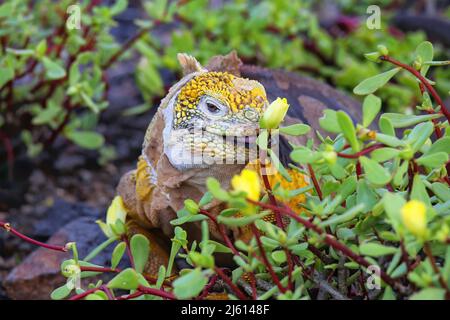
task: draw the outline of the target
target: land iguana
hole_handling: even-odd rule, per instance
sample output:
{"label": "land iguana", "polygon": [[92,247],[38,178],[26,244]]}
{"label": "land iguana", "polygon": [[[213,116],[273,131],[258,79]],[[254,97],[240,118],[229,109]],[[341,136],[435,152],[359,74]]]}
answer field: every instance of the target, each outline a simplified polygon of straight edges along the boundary
{"label": "land iguana", "polygon": [[[120,180],[117,191],[127,212],[127,226],[130,233],[142,233],[150,239],[151,255],[145,271],[155,275],[160,265],[167,265],[170,247],[170,239],[173,235],[173,227],[169,222],[177,217],[176,212],[184,207],[184,200],[190,198],[198,202],[206,191],[206,177],[213,177],[219,180],[224,188],[228,188],[231,177],[239,173],[248,164],[235,161],[238,156],[248,152],[249,143],[254,143],[259,129],[259,119],[269,102],[278,97],[286,97],[291,106],[285,121],[310,124],[314,130],[320,130],[318,120],[324,108],[341,109],[358,118],[359,104],[325,84],[287,72],[270,70],[242,64],[234,51],[226,56],[215,56],[205,68],[193,57],[186,54],[179,54],[178,58],[183,71],[183,78],[171,87],[167,95],[162,101],[146,132],[141,155],[138,160],[136,169],[125,174]],[[280,174],[270,175],[270,182],[273,186],[278,180],[285,189],[296,189],[307,184],[309,179],[296,171],[290,170],[292,182],[283,179]],[[200,229],[196,222],[183,225],[190,241],[200,238]],[[195,157],[208,155],[210,160],[190,161],[180,161],[179,154],[186,151]],[[281,159],[285,164],[288,160],[290,145],[286,140],[280,140]],[[225,207],[222,202],[214,201],[205,208],[217,216]],[[231,263],[230,255],[221,254],[216,257],[216,262],[220,265]],[[209,227],[212,239],[223,241],[214,224],[210,222]],[[243,237],[243,230],[228,230],[234,239]],[[304,195],[300,195],[293,201],[304,202]],[[232,136],[231,142],[224,138]]]}

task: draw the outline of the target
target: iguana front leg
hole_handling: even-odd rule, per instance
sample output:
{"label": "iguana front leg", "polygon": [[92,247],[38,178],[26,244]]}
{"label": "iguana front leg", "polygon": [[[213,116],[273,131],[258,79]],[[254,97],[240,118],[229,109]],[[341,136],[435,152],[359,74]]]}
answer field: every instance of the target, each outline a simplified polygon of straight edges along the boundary
{"label": "iguana front leg", "polygon": [[146,169],[145,162],[140,156],[137,167],[138,168],[125,174],[121,179],[117,188],[118,195],[122,197],[124,205],[127,211],[127,218],[126,223],[128,236],[130,237],[135,234],[141,234],[147,237],[150,242],[150,256],[144,272],[152,275],[156,275],[161,265],[167,265],[169,260],[170,250],[171,246],[170,239],[155,223],[155,221],[151,221],[146,213],[151,208],[153,192],[155,186],[150,183],[151,180]]}

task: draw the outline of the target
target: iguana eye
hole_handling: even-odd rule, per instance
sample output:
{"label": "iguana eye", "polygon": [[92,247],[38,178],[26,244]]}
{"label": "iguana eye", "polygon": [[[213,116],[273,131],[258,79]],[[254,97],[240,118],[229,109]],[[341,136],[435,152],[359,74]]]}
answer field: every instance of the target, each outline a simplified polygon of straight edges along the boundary
{"label": "iguana eye", "polygon": [[214,104],[210,102],[206,102],[206,106],[209,112],[215,114],[216,114],[220,112],[220,108],[218,107]]}
{"label": "iguana eye", "polygon": [[222,103],[211,97],[205,97],[200,103],[199,108],[202,112],[208,116],[213,117],[220,117],[224,115],[228,112],[228,107],[222,104]]}

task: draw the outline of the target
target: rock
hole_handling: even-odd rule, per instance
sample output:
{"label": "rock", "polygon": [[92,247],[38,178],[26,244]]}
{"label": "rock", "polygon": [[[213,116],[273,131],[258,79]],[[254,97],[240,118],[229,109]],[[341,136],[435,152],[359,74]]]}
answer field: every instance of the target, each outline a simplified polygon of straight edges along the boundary
{"label": "rock", "polygon": [[[14,299],[30,299],[37,300],[50,299],[50,293],[56,288],[64,284],[66,280],[61,274],[60,266],[63,261],[71,258],[71,253],[66,253],[54,251],[43,248],[39,248],[32,253],[19,265],[12,270],[8,275],[4,283],[5,288],[9,298]],[[61,229],[49,239],[48,243],[56,245],[63,245],[69,242],[76,242],[80,258],[84,257],[93,249],[101,243],[106,240],[104,235],[102,234],[92,218],[81,217],[70,223]],[[110,265],[110,259],[114,245],[103,251],[94,259],[90,262],[97,264],[106,266]]]}
{"label": "rock", "polygon": [[69,223],[69,222],[81,217],[86,217],[94,220],[102,218],[102,214],[99,210],[83,204],[81,203],[71,203],[59,198],[57,198],[54,203],[45,213],[43,218],[36,222],[31,235],[34,237],[47,239],[51,236],[58,230]]}

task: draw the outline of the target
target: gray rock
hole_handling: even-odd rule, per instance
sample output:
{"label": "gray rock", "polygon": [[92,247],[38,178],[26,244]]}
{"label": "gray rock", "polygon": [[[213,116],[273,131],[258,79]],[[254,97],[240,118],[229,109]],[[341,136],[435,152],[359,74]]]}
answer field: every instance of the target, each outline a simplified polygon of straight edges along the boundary
{"label": "gray rock", "polygon": [[32,232],[32,237],[45,238],[49,238],[62,227],[66,225],[70,222],[81,217],[85,217],[95,221],[97,219],[102,218],[102,214],[99,210],[83,204],[73,203],[68,202],[60,198],[57,198],[54,203],[45,213],[43,218],[36,222]]}

